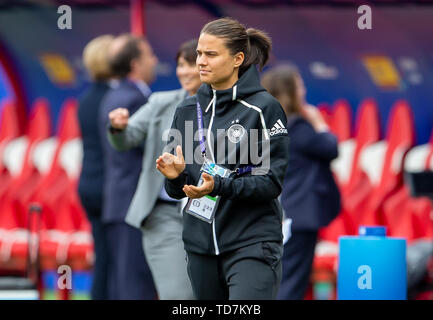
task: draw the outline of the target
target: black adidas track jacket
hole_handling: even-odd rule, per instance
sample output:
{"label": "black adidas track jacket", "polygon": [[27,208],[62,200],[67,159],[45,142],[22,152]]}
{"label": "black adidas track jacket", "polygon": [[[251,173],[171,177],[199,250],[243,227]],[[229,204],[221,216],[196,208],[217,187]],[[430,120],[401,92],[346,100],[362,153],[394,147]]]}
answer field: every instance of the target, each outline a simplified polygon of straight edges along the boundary
{"label": "black adidas track jacket", "polygon": [[196,106],[198,100],[203,116],[203,124],[207,147],[206,154],[209,159],[226,168],[233,170],[250,165],[254,166],[253,172],[240,175],[233,174],[228,178],[214,177],[215,184],[211,196],[221,196],[212,225],[187,213],[183,212],[183,238],[186,251],[215,255],[262,241],[282,241],[282,211],[277,198],[281,192],[288,160],[288,139],[286,125],[286,116],[279,102],[268,93],[260,84],[259,75],[255,66],[251,66],[241,76],[235,85],[230,89],[214,91],[208,84],[203,84],[196,95],[186,99],[177,107],[171,128],[182,135],[174,134],[168,138],[167,151],[174,152],[176,145],[181,145],[187,166],[179,177],[165,182],[166,191],[171,197],[179,199],[186,196],[182,189],[185,184],[197,185],[200,175],[201,162]]}

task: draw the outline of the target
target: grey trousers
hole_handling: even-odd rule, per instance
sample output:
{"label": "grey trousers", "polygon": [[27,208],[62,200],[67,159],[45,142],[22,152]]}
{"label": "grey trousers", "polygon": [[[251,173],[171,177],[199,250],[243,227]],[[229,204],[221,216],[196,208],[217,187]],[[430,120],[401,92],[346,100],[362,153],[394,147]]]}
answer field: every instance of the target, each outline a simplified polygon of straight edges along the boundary
{"label": "grey trousers", "polygon": [[141,228],[143,236],[143,248],[147,262],[151,271],[158,294],[159,300],[190,300],[194,299],[191,284],[187,272],[186,255],[182,238],[182,217],[180,211],[180,207],[167,204],[157,204],[151,214],[145,220]]}

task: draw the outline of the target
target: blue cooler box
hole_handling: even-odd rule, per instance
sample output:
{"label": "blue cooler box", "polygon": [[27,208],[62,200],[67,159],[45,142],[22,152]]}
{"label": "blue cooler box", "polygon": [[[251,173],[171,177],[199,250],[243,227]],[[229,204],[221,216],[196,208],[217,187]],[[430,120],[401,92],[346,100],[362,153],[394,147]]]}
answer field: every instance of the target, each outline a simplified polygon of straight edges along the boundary
{"label": "blue cooler box", "polygon": [[359,230],[359,236],[343,236],[339,238],[339,261],[337,283],[337,299],[342,300],[403,300],[407,299],[406,247],[406,240],[403,238],[394,238],[386,237],[386,227],[367,227],[361,226]]}

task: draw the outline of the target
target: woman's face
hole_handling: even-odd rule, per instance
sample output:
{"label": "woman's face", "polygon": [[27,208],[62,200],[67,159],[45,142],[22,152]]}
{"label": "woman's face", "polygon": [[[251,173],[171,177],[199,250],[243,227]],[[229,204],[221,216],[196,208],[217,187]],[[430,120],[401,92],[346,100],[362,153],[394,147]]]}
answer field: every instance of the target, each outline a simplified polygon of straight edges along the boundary
{"label": "woman's face", "polygon": [[190,95],[194,95],[197,91],[201,84],[199,72],[195,63],[191,64],[187,61],[181,56],[180,56],[177,62],[176,74],[183,89],[187,91]]}
{"label": "woman's face", "polygon": [[197,49],[197,65],[199,69],[201,81],[211,85],[214,89],[221,90],[230,88],[238,80],[238,67],[242,64],[244,57],[244,53],[238,53],[233,56],[225,45],[224,40],[215,36],[203,33],[199,37]]}

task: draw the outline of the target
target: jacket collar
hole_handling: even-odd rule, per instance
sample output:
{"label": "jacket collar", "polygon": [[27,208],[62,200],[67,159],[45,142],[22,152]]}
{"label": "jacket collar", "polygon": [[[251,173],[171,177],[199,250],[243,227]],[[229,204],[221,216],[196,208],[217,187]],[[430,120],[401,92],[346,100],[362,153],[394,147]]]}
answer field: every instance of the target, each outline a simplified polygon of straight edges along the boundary
{"label": "jacket collar", "polygon": [[118,87],[124,87],[133,88],[139,91],[144,97],[148,98],[151,94],[151,90],[147,84],[143,81],[135,81],[125,78],[118,80],[117,88]]}
{"label": "jacket collar", "polygon": [[[215,103],[215,107],[219,109],[229,107],[231,101],[235,101],[239,99],[243,99],[257,92],[266,90],[260,85],[259,73],[254,65],[251,65],[241,76],[232,88],[224,90],[213,90],[209,84],[202,84],[197,93],[197,97],[201,107],[206,112],[212,109],[212,103]],[[212,101],[216,98],[216,102]]]}

